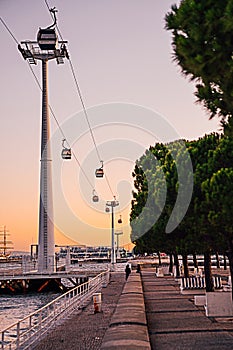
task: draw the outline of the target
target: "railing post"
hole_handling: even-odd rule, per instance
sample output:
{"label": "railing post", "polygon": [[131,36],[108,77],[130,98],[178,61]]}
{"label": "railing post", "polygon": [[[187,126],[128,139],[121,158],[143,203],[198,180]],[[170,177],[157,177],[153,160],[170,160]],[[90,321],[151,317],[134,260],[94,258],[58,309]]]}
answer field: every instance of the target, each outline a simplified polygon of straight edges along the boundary
{"label": "railing post", "polygon": [[65,301],[64,299],[65,309],[67,306],[67,295],[65,295]]}
{"label": "railing post", "polygon": [[81,297],[81,307],[83,307],[83,298],[84,300],[83,295],[83,291],[84,287],[82,283],[80,287]]}
{"label": "railing post", "polygon": [[1,336],[2,340],[2,344],[1,348],[4,349],[4,334],[5,334],[3,330],[2,334],[2,338]]}
{"label": "railing post", "polygon": [[17,335],[16,346],[18,350],[20,343],[20,320],[17,324]]}
{"label": "railing post", "polygon": [[39,316],[39,329],[41,332],[42,324],[42,315],[40,311]]}

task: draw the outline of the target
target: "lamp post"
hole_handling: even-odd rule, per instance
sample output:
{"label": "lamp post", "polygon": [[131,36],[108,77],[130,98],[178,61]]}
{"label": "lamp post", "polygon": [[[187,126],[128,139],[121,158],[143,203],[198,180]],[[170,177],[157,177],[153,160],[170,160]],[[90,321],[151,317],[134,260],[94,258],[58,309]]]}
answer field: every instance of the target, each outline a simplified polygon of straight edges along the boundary
{"label": "lamp post", "polygon": [[53,211],[52,188],[52,176],[51,151],[49,143],[50,135],[50,122],[49,115],[48,92],[48,61],[49,61],[55,58],[58,64],[64,63],[63,58],[69,58],[65,45],[66,41],[58,41],[57,35],[55,29],[56,21],[55,8],[50,10],[54,17],[54,23],[50,26],[44,29],[40,28],[38,32],[37,41],[25,41],[18,45],[18,48],[25,60],[28,60],[29,64],[37,64],[37,60],[42,61],[42,115],[41,138],[41,152],[40,175],[40,198],[38,248],[38,272],[45,273],[54,271],[55,265],[54,236]]}
{"label": "lamp post", "polygon": [[111,219],[112,217],[111,224],[111,263],[114,264],[116,263],[115,243],[114,225],[114,208],[119,205],[119,202],[115,200],[115,197],[113,201],[107,201],[106,204],[107,208],[106,209],[109,207],[111,207]]}
{"label": "lamp post", "polygon": [[123,234],[123,231],[116,231],[115,234],[117,237],[117,259],[121,258],[120,257],[119,250],[119,236]]}

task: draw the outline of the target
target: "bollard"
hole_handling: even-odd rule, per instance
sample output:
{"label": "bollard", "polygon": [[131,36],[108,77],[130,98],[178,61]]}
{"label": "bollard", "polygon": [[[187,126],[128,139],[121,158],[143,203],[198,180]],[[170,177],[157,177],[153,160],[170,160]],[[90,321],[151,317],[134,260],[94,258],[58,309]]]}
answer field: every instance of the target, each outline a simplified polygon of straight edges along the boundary
{"label": "bollard", "polygon": [[110,271],[106,272],[105,277],[103,274],[102,277],[102,287],[105,288],[107,287],[109,282],[110,276],[110,272],[108,272]]}
{"label": "bollard", "polygon": [[101,293],[94,293],[93,295],[93,299],[94,313],[102,312],[101,311]]}

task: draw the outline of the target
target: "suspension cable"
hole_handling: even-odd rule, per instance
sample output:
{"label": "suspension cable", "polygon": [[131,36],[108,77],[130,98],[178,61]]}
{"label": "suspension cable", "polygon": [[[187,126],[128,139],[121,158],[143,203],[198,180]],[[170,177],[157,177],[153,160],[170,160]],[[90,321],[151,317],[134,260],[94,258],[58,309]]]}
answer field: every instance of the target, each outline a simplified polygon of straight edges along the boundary
{"label": "suspension cable", "polygon": [[[75,84],[76,88],[83,110],[85,116],[89,129],[96,151],[99,160],[101,163],[102,158],[100,156],[95,139],[91,126],[87,112],[83,97],[81,91],[78,81],[77,77],[76,77],[74,68],[69,54],[68,62],[69,60],[70,67]],[[57,24],[56,23],[56,28],[62,41],[63,41],[62,33],[61,32]],[[50,14],[52,18],[52,14],[50,10],[50,7],[47,0],[44,0],[47,7],[50,13]]]}
{"label": "suspension cable", "polygon": [[78,81],[76,77],[72,62],[70,58],[69,59],[70,66],[75,83],[78,94],[83,108],[84,113],[91,135],[96,151],[99,160],[101,163],[101,159],[97,146],[94,136],[93,131],[91,127],[87,112],[84,102],[81,92],[80,85],[79,87]]}
{"label": "suspension cable", "polygon": [[[79,87],[78,81],[76,77],[72,62],[70,56],[69,59],[70,66],[75,83],[78,94],[82,105],[84,114],[88,125],[89,129],[96,151],[99,161],[102,162],[99,151],[97,146],[92,128],[89,120],[86,108],[84,102],[81,92],[80,85]],[[106,174],[105,173],[105,178],[110,191],[113,197],[114,197],[114,193],[111,186],[108,178]]]}
{"label": "suspension cable", "polygon": [[[70,53],[68,59],[70,66],[70,67],[75,84],[78,95],[82,106],[83,110],[88,126],[91,136],[99,161],[102,162],[102,159],[99,152],[94,135],[89,119],[86,107],[84,101],[83,96],[81,92],[81,89],[78,82],[72,62],[70,55]],[[106,181],[110,191],[113,197],[115,196],[111,186],[110,183],[110,182],[106,174],[105,175]],[[60,37],[63,42],[63,38],[60,30],[59,29],[58,25],[56,23],[56,27]],[[44,0],[47,7],[50,13],[50,14],[52,18],[51,10],[50,12],[50,7],[47,0]]]}
{"label": "suspension cable", "polygon": [[16,43],[18,46],[19,43],[16,38],[11,31],[2,18],[0,16],[0,19],[5,28],[9,33],[13,39]]}

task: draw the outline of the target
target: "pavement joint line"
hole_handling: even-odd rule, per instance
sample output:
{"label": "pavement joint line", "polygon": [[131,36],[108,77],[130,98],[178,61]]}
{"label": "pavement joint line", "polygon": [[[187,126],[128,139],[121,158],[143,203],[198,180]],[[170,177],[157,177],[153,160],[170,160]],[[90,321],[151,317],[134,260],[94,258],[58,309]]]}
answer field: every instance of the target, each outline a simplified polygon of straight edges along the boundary
{"label": "pavement joint line", "polygon": [[151,294],[151,292],[158,293],[168,293],[166,292],[177,294],[177,291],[175,290],[171,290],[167,289],[169,290],[164,289],[162,290],[154,290],[150,291],[152,290],[144,291],[146,293],[150,292]]}
{"label": "pavement joint line", "polygon": [[191,310],[187,309],[189,310],[168,310],[152,311],[147,311],[146,309],[146,313],[150,314],[155,313],[161,313],[159,314],[166,313],[177,313],[188,312],[186,313],[193,312],[197,312],[201,313],[201,311],[197,309],[198,310]]}
{"label": "pavement joint line", "polygon": [[144,293],[142,292],[138,292],[134,291],[124,292],[123,290],[122,295],[133,294],[137,294],[141,295]]}
{"label": "pavement joint line", "polygon": [[159,331],[149,331],[149,334],[152,335],[173,334],[191,333],[222,333],[233,332],[233,330],[231,329],[197,329],[193,330],[177,330]]}
{"label": "pavement joint line", "polygon": [[168,287],[172,288],[176,288],[176,285],[172,285],[168,284],[164,285],[165,284],[159,284],[152,282],[154,283],[147,283],[147,286],[151,286],[149,287],[153,286],[167,288]]}
{"label": "pavement joint line", "polygon": [[115,322],[110,324],[109,327],[110,328],[115,327],[121,325],[138,325],[142,326],[147,327],[147,324],[139,322],[131,321],[124,321],[122,322]]}
{"label": "pavement joint line", "polygon": [[148,298],[147,296],[147,300],[154,300],[161,301],[170,300],[171,301],[183,299],[182,297],[176,297],[172,298],[174,297],[170,298]]}
{"label": "pavement joint line", "polygon": [[155,284],[153,285],[164,286],[175,286],[179,284],[164,283],[158,282],[156,280],[152,281],[151,282],[149,278],[147,282],[144,278],[145,283],[148,283],[150,285]]}

